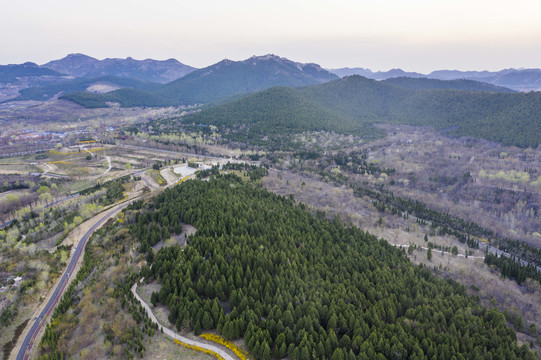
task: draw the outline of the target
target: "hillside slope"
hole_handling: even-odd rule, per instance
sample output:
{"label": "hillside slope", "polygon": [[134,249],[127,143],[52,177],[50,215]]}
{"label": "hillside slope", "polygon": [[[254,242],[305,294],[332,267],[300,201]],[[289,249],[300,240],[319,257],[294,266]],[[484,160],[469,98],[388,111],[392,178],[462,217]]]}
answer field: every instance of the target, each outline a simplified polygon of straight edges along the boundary
{"label": "hillside slope", "polygon": [[384,80],[382,82],[395,86],[416,90],[446,89],[453,90],[479,91],[482,92],[505,93],[514,93],[515,91],[507,88],[472,80],[459,79],[455,80],[444,80],[424,78],[397,77]]}
{"label": "hillside slope", "polygon": [[298,132],[323,130],[328,131],[354,132],[365,131],[376,131],[368,124],[360,124],[354,117],[322,105],[303,95],[301,91],[295,89],[283,87],[277,87],[249,95],[241,99],[223,105],[212,107],[185,119],[189,122],[212,124],[220,126],[239,128],[246,128],[253,132],[263,135],[292,131]]}

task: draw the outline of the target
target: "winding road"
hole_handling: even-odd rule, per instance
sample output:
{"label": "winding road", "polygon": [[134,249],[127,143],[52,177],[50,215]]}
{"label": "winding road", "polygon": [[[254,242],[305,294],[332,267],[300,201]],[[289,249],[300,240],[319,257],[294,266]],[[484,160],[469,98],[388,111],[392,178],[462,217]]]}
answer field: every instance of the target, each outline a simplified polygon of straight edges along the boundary
{"label": "winding road", "polygon": [[67,267],[48,302],[42,310],[39,316],[35,318],[29,332],[27,333],[19,350],[16,359],[19,360],[28,359],[28,358],[35,343],[36,338],[42,328],[47,322],[49,316],[60,299],[65,289],[69,283],[74,270],[88,240],[94,231],[97,229],[116,213],[130,204],[132,202],[130,201],[114,208],[101,217],[83,236],[79,242]]}
{"label": "winding road", "polygon": [[216,346],[200,341],[190,339],[180,335],[174,331],[164,326],[157,319],[150,307],[137,293],[137,283],[135,283],[131,289],[132,292],[136,298],[144,308],[151,320],[163,329],[163,333],[172,338],[180,341],[189,345],[195,346],[212,351],[218,354],[226,360],[238,360],[238,358],[232,356],[228,353],[222,349]]}

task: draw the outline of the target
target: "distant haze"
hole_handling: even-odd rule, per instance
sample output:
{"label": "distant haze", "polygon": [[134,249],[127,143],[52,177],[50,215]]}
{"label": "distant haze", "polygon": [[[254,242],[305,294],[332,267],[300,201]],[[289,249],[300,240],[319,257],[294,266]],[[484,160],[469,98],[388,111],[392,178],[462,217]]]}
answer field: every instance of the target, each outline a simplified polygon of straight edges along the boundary
{"label": "distant haze", "polygon": [[201,68],[225,58],[239,60],[258,54],[274,53],[300,62],[315,62],[327,68],[358,67],[382,70],[398,67],[406,70],[426,73],[439,69],[478,70],[497,70],[510,67],[541,68],[541,2],[533,0],[502,1],[498,0],[357,0],[325,1],[321,0],[231,1],[124,0],[106,1],[59,0],[41,1],[36,0],[14,1],[0,1],[0,32],[2,40],[0,51],[0,64],[31,62],[42,64],[78,51],[100,59],[108,57],[125,57],[162,59],[175,58],[185,64]]}

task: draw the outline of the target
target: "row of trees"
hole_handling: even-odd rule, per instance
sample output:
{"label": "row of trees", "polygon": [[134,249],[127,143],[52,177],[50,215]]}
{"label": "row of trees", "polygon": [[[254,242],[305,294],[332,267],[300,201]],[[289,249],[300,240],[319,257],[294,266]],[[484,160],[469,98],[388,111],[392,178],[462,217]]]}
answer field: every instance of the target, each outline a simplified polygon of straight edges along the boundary
{"label": "row of trees", "polygon": [[534,266],[532,264],[524,265],[518,260],[514,256],[510,257],[503,256],[499,256],[492,253],[487,253],[485,257],[485,263],[489,265],[493,265],[501,272],[502,276],[514,279],[518,284],[522,284],[527,278],[530,278],[539,281],[541,284],[541,272]]}
{"label": "row of trees", "polygon": [[104,205],[109,205],[123,198],[124,194],[124,185],[130,181],[131,175],[127,175],[108,181],[104,183],[97,183],[93,186],[89,188],[83,190],[78,193],[81,195],[88,195],[99,191],[102,189],[106,189],[105,197],[99,201]]}
{"label": "row of trees", "polygon": [[371,198],[375,207],[381,212],[389,211],[394,214],[398,214],[401,212],[406,212],[417,217],[419,223],[426,225],[429,221],[433,229],[438,228],[440,235],[449,234],[455,236],[460,242],[465,243],[472,248],[478,248],[479,244],[472,236],[485,237],[491,239],[492,244],[497,246],[500,250],[514,254],[522,259],[541,267],[541,249],[532,246],[522,241],[499,237],[491,230],[485,228],[474,222],[465,220],[461,218],[429,208],[422,202],[398,196],[392,192],[381,189],[377,190],[368,188],[358,185],[353,185],[354,194],[359,197],[367,196]]}
{"label": "row of trees", "polygon": [[138,217],[131,229],[136,238],[161,235],[157,231],[179,221],[193,224],[199,231],[188,239],[189,246],[182,251],[176,246],[163,248],[154,256],[152,266],[147,272],[161,281],[162,289],[152,296],[152,302],[166,304],[170,310],[169,320],[179,328],[188,327],[197,332],[215,327],[227,339],[243,337],[251,354],[258,359],[282,358],[286,356],[292,359],[372,359],[395,358],[428,359],[477,359],[482,358],[533,359],[534,355],[524,346],[517,347],[515,333],[507,327],[504,316],[496,310],[483,308],[476,299],[467,296],[465,288],[452,280],[443,281],[434,277],[427,268],[414,266],[402,251],[355,227],[346,227],[337,219],[331,222],[313,216],[301,205],[295,205],[294,199],[274,195],[250,183],[244,183],[235,175],[226,175],[207,182],[189,181],[166,191],[148,205],[136,204],[140,208],[150,211]]}
{"label": "row of trees", "polygon": [[214,175],[214,176],[219,174],[220,169],[226,171],[230,170],[237,171],[245,171],[247,175],[251,181],[255,181],[260,179],[268,175],[268,167],[252,165],[247,163],[232,163],[228,162],[228,163],[222,165],[221,167],[217,165],[211,167],[211,169],[203,170],[199,171],[196,175],[198,179],[202,179]]}

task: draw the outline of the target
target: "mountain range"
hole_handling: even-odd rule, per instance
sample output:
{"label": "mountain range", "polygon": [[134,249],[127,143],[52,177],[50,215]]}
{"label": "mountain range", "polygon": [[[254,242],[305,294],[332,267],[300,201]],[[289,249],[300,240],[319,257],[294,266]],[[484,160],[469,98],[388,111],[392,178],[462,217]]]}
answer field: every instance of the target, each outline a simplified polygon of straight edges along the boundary
{"label": "mountain range", "polygon": [[185,104],[200,103],[207,103],[219,99],[239,94],[254,92],[277,86],[297,87],[322,83],[337,79],[337,76],[323,69],[318,64],[303,64],[270,54],[262,56],[254,56],[243,61],[223,60],[206,68],[195,71],[184,77],[169,83],[159,90],[158,93],[168,98]]}
{"label": "mountain range", "polygon": [[297,87],[324,83],[333,80],[339,79],[339,77],[323,69],[319,65],[298,63],[273,55],[253,56],[243,61],[224,60],[205,68],[197,70],[183,77],[159,87],[157,90],[145,93],[128,89],[114,91],[104,94],[98,94],[87,92],[80,92],[66,95],[62,98],[73,101],[87,107],[102,107],[111,102],[118,102],[121,106],[150,105],[149,98],[156,100],[153,106],[204,104],[226,98],[263,90],[277,86]]}
{"label": "mountain range", "polygon": [[103,60],[99,60],[83,54],[70,54],[64,58],[46,63],[41,67],[53,70],[57,72],[81,78],[94,78],[107,75],[110,75],[122,78],[130,78],[161,83],[169,82],[179,78],[195,70],[193,67],[180,63],[178,60],[170,59],[162,61],[150,59],[142,60],[136,60],[130,57],[125,59],[113,58],[107,58]]}
{"label": "mountain range", "polygon": [[[40,66],[33,63],[0,66],[0,83],[14,84],[21,95],[13,99],[13,89],[9,100],[45,100],[64,95],[68,98],[86,106],[104,106],[114,98],[123,106],[145,105],[158,106],[207,103],[226,98],[266,89],[275,86],[297,87],[318,84],[354,74],[382,81],[392,79],[393,84],[419,90],[441,88],[491,92],[525,91],[541,88],[541,69],[524,70],[508,69],[497,72],[481,71],[464,72],[449,70],[441,70],[426,74],[411,72],[395,69],[385,72],[376,72],[363,68],[347,68],[326,70],[315,64],[303,64],[273,55],[257,56],[241,61],[224,60],[199,70],[172,59],[161,61],[149,59],[144,60],[108,58],[101,60],[82,54],[71,54],[61,59],[52,61]],[[94,93],[119,92],[106,95],[95,95]],[[133,79],[132,83],[121,79]]]}
{"label": "mountain range", "polygon": [[[317,65],[296,63],[289,60],[272,55],[267,55],[236,62],[225,60],[206,68],[194,71],[186,76],[151,90],[141,87],[137,89],[123,89],[101,94],[85,91],[69,93],[61,98],[75,102],[86,107],[104,107],[111,103],[118,103],[121,107],[140,106],[173,106],[197,104],[205,104],[230,101],[248,94],[274,87],[289,87],[294,88],[320,84],[339,79],[339,77],[324,70]],[[438,80],[434,79],[401,77],[382,80],[382,82],[397,87],[415,90],[425,90],[444,89],[502,93],[513,93],[513,90],[489,84],[468,80]]]}
{"label": "mountain range", "polygon": [[524,92],[541,90],[541,69],[505,69],[497,72],[483,71],[472,71],[442,70],[434,71],[428,74],[424,74],[415,72],[406,72],[400,69],[393,69],[384,72],[380,71],[374,72],[365,68],[340,68],[338,69],[327,69],[331,72],[341,77],[352,75],[360,75],[371,79],[382,80],[399,77],[422,78],[426,78],[442,80],[470,80],[477,81]]}

